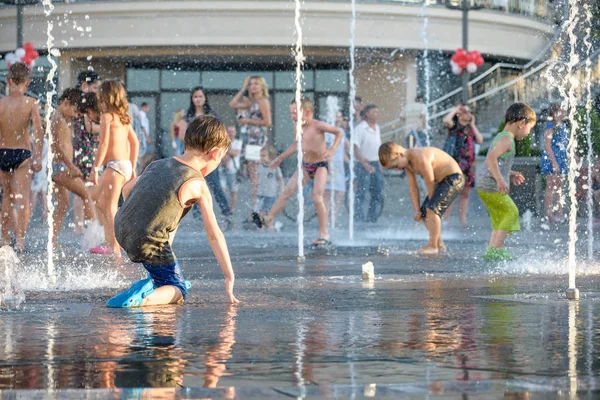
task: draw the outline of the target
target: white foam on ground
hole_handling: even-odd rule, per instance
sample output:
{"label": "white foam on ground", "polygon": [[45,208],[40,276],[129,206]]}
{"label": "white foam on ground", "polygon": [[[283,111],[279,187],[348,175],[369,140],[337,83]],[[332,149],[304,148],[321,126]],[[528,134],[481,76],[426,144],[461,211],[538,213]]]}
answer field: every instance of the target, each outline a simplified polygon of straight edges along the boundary
{"label": "white foam on ground", "polygon": [[0,309],[9,309],[18,308],[25,299],[23,289],[20,284],[22,282],[17,275],[17,271],[21,264],[19,259],[16,254],[10,246],[4,246],[0,248]]}
{"label": "white foam on ground", "polygon": [[[561,256],[551,253],[541,253],[538,251],[532,250],[531,252],[512,261],[500,263],[492,269],[491,273],[510,274],[528,274],[551,275],[568,275],[568,259],[566,255]],[[580,259],[577,263],[577,276],[594,275],[600,274],[600,262],[591,260],[586,260]]]}
{"label": "white foam on ground", "polygon": [[79,262],[75,262],[76,266],[60,266],[57,270],[56,283],[52,283],[47,274],[44,264],[22,266],[17,273],[17,277],[22,286],[23,290],[30,291],[72,291],[123,287],[123,282],[129,282],[131,279],[124,278],[122,274],[117,271],[113,268],[107,268],[101,265],[94,265],[85,259]]}

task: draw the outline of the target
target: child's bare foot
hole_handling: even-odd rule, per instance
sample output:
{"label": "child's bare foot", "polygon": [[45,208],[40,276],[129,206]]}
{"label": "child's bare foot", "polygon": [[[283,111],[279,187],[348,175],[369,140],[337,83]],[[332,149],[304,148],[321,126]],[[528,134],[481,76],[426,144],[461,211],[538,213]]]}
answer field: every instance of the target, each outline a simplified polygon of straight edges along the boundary
{"label": "child's bare foot", "polygon": [[438,246],[439,252],[446,252],[447,250],[447,248],[444,242],[443,242],[441,238],[438,242]]}
{"label": "child's bare foot", "polygon": [[432,254],[437,254],[439,253],[439,249],[436,247],[430,245],[426,245],[417,251],[417,254],[429,255]]}
{"label": "child's bare foot", "polygon": [[25,249],[25,243],[24,239],[16,239],[14,247],[14,250],[17,252],[23,252]]}

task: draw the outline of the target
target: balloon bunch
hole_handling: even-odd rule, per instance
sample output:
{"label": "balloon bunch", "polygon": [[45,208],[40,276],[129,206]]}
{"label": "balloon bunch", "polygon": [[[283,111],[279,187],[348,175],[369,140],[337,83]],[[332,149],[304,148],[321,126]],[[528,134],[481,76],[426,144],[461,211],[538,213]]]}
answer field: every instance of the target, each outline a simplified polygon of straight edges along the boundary
{"label": "balloon bunch", "polygon": [[35,65],[35,61],[39,56],[38,50],[36,50],[31,42],[26,42],[21,49],[19,48],[12,52],[5,55],[5,59],[9,67],[13,64],[18,62],[22,62],[31,68]]}
{"label": "balloon bunch", "polygon": [[484,63],[484,60],[479,51],[468,52],[460,47],[453,55],[451,58],[450,64],[452,69],[452,72],[457,75],[461,75],[465,69],[470,73],[475,73],[478,67]]}

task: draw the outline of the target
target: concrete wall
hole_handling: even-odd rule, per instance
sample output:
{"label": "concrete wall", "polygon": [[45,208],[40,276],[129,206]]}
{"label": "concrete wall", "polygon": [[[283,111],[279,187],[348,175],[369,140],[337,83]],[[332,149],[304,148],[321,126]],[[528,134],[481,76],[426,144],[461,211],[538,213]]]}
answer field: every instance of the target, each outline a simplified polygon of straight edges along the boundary
{"label": "concrete wall", "polygon": [[[56,4],[50,20],[54,24],[52,32],[57,47],[91,49],[121,47],[171,46],[291,46],[295,39],[293,2],[280,0],[245,1],[213,0],[209,1],[141,1],[79,2],[67,4]],[[552,33],[552,27],[542,22],[518,15],[484,10],[470,12],[470,47],[493,55],[530,59],[543,47]],[[423,25],[422,8],[418,6],[379,3],[375,4],[361,4],[357,5],[356,43],[358,47],[419,49],[423,44],[422,29]],[[304,43],[309,46],[347,47],[349,43],[350,5],[346,3],[321,1],[303,3]],[[461,12],[440,7],[427,7],[424,14],[429,18],[427,37],[431,49],[454,50],[461,45]],[[40,5],[25,8],[23,32],[25,40],[33,41],[37,48],[46,48],[47,17]],[[0,51],[12,51],[15,46],[16,25],[15,7],[2,7],[0,11]]]}

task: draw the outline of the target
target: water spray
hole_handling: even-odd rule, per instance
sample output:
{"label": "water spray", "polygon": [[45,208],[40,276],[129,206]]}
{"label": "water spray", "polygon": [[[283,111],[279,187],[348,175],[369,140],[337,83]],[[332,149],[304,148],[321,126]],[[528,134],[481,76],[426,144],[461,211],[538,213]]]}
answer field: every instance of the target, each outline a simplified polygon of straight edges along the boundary
{"label": "water spray", "polygon": [[349,81],[350,85],[349,100],[349,118],[350,140],[350,169],[349,196],[349,239],[354,240],[354,213],[355,191],[354,187],[355,175],[355,148],[354,150],[355,136],[354,119],[355,115],[354,100],[356,96],[356,86],[354,78],[355,64],[355,42],[356,20],[356,0],[351,0],[352,17],[350,23],[350,60]]}
{"label": "water spray", "polygon": [[47,179],[48,183],[47,192],[47,214],[48,232],[47,255],[47,273],[51,284],[56,284],[56,275],[53,258],[53,216],[55,207],[53,201],[54,185],[52,180],[53,170],[52,162],[53,158],[52,146],[53,142],[51,124],[51,115],[54,110],[52,105],[53,99],[57,92],[54,80],[58,66],[53,57],[60,55],[59,49],[54,48],[54,38],[52,34],[53,23],[49,20],[54,8],[51,0],[43,0],[44,14],[48,18],[47,25],[47,58],[52,67],[49,71],[46,78],[47,86],[46,96],[45,117],[46,126],[45,133],[48,140],[48,146]]}
{"label": "water spray", "polygon": [[295,49],[296,71],[296,82],[295,101],[297,113],[296,130],[297,153],[298,189],[297,196],[299,209],[297,218],[298,230],[298,252],[297,263],[305,263],[304,244],[304,211],[303,180],[303,175],[302,166],[303,158],[302,139],[303,135],[302,128],[302,105],[301,103],[303,74],[302,69],[305,59],[303,52],[301,16],[301,0],[295,0],[295,16],[296,40]]}

